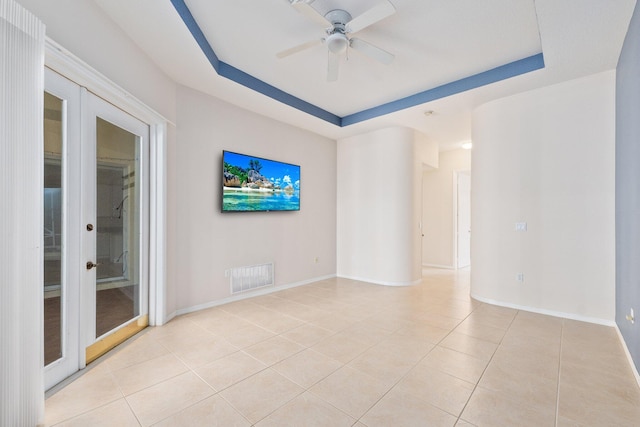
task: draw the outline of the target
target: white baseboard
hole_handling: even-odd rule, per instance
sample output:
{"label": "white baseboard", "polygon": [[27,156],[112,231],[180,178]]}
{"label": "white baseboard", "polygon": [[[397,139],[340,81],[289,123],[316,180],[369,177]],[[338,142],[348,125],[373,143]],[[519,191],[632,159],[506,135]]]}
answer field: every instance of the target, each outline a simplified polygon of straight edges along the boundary
{"label": "white baseboard", "polygon": [[543,309],[527,306],[519,305],[491,299],[480,297],[471,293],[471,297],[479,301],[494,305],[541,314],[562,318],[580,321],[612,327],[616,325],[614,320],[610,320],[585,316],[569,313]]}
{"label": "white baseboard", "polygon": [[337,276],[333,274],[332,275],[322,276],[298,282],[270,287],[251,292],[246,292],[229,297],[181,309],[176,310],[168,319],[181,315],[234,302],[255,297],[269,294],[283,290],[305,285],[323,280],[334,278]]}
{"label": "white baseboard", "polygon": [[401,287],[406,286],[411,286],[416,285],[422,282],[422,278],[409,282],[396,282],[382,281],[372,280],[368,278],[364,278],[352,276],[340,275],[338,273],[337,277],[352,280],[380,285],[389,286]]}
{"label": "white baseboard", "polygon": [[615,321],[578,315],[570,313],[560,312],[526,306],[522,306],[484,298],[471,294],[471,297],[479,301],[494,305],[542,314],[563,318],[580,321],[607,326],[615,328],[626,355],[628,361],[638,385],[640,386],[640,375],[631,356],[625,341]]}
{"label": "white baseboard", "polygon": [[434,268],[445,269],[454,270],[456,269],[455,266],[451,265],[447,265],[431,264],[424,264],[423,262],[422,267],[429,268]]}
{"label": "white baseboard", "polygon": [[621,342],[629,363],[639,387],[640,387],[640,375],[636,367],[633,359],[626,344],[626,342],[617,324],[616,323],[615,328],[617,333],[620,341]]}
{"label": "white baseboard", "polygon": [[[419,284],[422,280],[418,280],[411,282],[388,282],[374,281],[367,279],[341,275],[328,275],[302,281],[261,290],[254,292],[246,293],[182,309],[177,310],[166,316],[165,324],[175,317],[181,315],[237,301],[268,294],[283,290],[305,285],[316,282],[337,277],[388,286],[408,286]],[[471,293],[471,297],[482,302],[498,306],[510,308],[557,317],[614,327],[618,335],[635,378],[640,387],[640,375],[631,356],[625,341],[615,321],[578,315],[570,313],[561,312],[508,303],[491,299],[480,297]],[[452,268],[442,266],[438,267],[430,265],[427,267],[446,268]]]}
{"label": "white baseboard", "polygon": [[177,315],[176,311],[174,311],[166,316],[164,320],[164,322],[153,325],[151,326],[161,326],[167,323],[171,320]]}

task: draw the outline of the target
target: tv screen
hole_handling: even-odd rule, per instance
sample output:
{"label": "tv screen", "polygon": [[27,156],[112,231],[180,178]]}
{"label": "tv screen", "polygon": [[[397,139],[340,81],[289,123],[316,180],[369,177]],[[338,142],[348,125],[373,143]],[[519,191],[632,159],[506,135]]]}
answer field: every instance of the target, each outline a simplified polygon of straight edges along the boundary
{"label": "tv screen", "polygon": [[273,211],[300,211],[300,166],[223,150],[222,195],[222,212]]}

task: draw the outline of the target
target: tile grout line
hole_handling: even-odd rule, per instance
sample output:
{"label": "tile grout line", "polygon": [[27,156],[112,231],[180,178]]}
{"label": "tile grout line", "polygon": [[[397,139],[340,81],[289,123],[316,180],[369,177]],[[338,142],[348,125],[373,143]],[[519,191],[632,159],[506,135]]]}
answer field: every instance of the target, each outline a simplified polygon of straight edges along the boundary
{"label": "tile grout line", "polygon": [[[89,408],[57,422],[50,427],[54,427],[66,422],[74,419],[111,404],[121,399],[128,403],[124,394],[120,386],[115,379],[113,373],[110,368],[106,365],[107,373],[113,380],[116,384],[116,386],[121,396],[115,399],[104,403],[97,406],[93,408]],[[68,383],[59,389],[55,391],[53,395],[64,390],[68,386],[74,383],[74,382],[90,372],[91,371],[87,371],[76,377]],[[96,368],[100,365],[95,365],[92,369]],[[100,357],[104,357],[104,355]]]}
{"label": "tile grout line", "polygon": [[[307,388],[302,386],[303,391],[295,396],[291,399],[283,403],[280,407],[276,408],[270,413],[266,415],[260,420],[258,422],[262,421],[262,420],[278,410],[306,392],[312,393],[314,396],[318,397],[324,401],[338,410],[346,414],[346,413],[339,408],[336,407],[329,402],[327,402],[323,399],[321,397],[317,396],[312,392],[310,390],[311,387]],[[250,423],[252,422],[245,417],[239,409],[234,407],[222,394],[222,390],[218,390],[213,387],[209,384],[196,373],[192,368],[187,365],[188,369],[196,375],[200,379],[208,385],[214,391],[214,395],[218,395],[222,398],[232,407],[246,419]],[[461,320],[441,339],[426,353],[421,359],[416,362],[416,366],[421,361],[436,347],[451,334],[456,327],[470,316],[473,311],[468,314],[465,318]],[[411,369],[393,384],[384,394],[365,411],[365,414],[372,408],[398,384],[411,370]],[[258,372],[254,373],[246,378],[242,379],[242,380],[237,382],[236,384],[246,380],[268,369],[270,369],[277,373],[277,371],[272,367],[276,365],[274,364],[266,367]],[[307,349],[311,349],[311,347],[304,346],[303,345],[304,349],[300,351],[295,353],[284,359],[285,360],[298,354],[302,351]],[[255,359],[255,357],[245,352],[245,348],[241,348],[236,352],[242,352]],[[250,320],[243,319],[263,329],[267,329],[261,326]],[[274,337],[275,336],[281,336],[285,333],[291,330],[291,329],[279,333],[275,333]],[[337,335],[345,330],[350,328],[346,328],[340,331],[331,331],[335,333],[331,336]],[[376,345],[374,344],[367,347],[361,354],[372,348]],[[345,363],[340,362],[342,361],[337,361],[343,364],[340,369],[346,367],[351,362]],[[173,351],[169,350],[173,355],[179,359],[182,363],[186,365],[177,355],[175,355]],[[278,310],[267,309],[275,313],[283,314]],[[303,321],[303,323],[301,326],[307,324],[311,324],[310,322],[299,319]],[[198,402],[194,403],[195,404],[188,406],[190,407],[195,405],[205,399],[203,399]],[[361,417],[356,419],[356,423],[360,422]],[[357,324],[361,322],[366,319],[363,319],[354,323]],[[252,345],[258,344],[262,342],[268,340],[266,339]],[[184,408],[184,409],[177,413],[184,411],[188,408]],[[282,337],[290,341],[292,341],[284,337]],[[368,376],[368,374],[364,373],[363,374]],[[226,389],[232,386],[231,386],[224,388]],[[256,423],[252,423],[253,426]],[[235,315],[239,318],[240,316]],[[329,338],[328,336],[324,339]],[[289,379],[286,376],[284,377]],[[429,403],[432,406],[436,407]],[[366,317],[368,318],[372,316]],[[210,396],[206,397],[209,398]],[[398,330],[394,331],[395,332]],[[337,359],[332,359],[335,360]],[[351,368],[354,369],[356,368]],[[319,382],[322,380],[318,381]]]}
{"label": "tile grout line", "polygon": [[142,422],[140,418],[133,409],[128,401],[125,396],[123,399],[131,412],[136,419],[139,425],[140,426],[142,427],[143,426]]}
{"label": "tile grout line", "polygon": [[[458,322],[445,336],[435,343],[433,347],[421,358],[409,370],[390,386],[388,390],[368,408],[366,410],[361,416],[357,418],[354,424],[361,423],[366,425],[361,419],[386,396],[419,364],[423,360],[447,337],[452,333],[454,329],[470,316],[475,310],[472,310],[466,317]],[[424,402],[427,404],[435,408],[451,415],[455,417],[456,416],[436,406],[429,402]],[[355,368],[351,368],[369,377],[379,381],[377,378],[373,377],[366,373],[362,372]],[[326,401],[319,396],[315,395],[335,408],[343,412],[342,410],[331,403]],[[348,362],[341,367],[340,369],[347,367],[350,362]],[[399,330],[401,328],[397,328],[391,335]],[[376,344],[374,344],[367,349],[373,348]],[[308,390],[310,393],[314,394],[312,391]]]}
{"label": "tile grout line", "polygon": [[[282,360],[271,365],[265,365],[265,368],[248,376],[239,381],[220,390],[217,390],[208,383],[192,370],[196,376],[208,385],[215,391],[214,395],[218,395],[248,422],[253,426],[265,419],[275,412],[288,404],[303,394],[308,392],[319,398],[309,390],[311,387],[308,388],[301,385],[290,379],[272,368],[277,364],[294,356],[306,350],[312,350],[312,348],[308,346],[300,344],[283,336],[283,334],[302,326],[307,325],[314,325],[309,321],[297,318],[294,316],[290,316],[278,310],[269,309],[265,307],[263,307],[272,312],[285,315],[302,321],[302,324],[278,333],[272,331],[248,319],[243,319],[246,321],[258,327],[274,333],[274,336],[260,341],[244,348],[239,348],[237,352],[241,352],[254,359],[262,363],[264,363],[250,354],[244,351],[246,349],[252,346],[263,342],[271,338],[276,337],[281,337],[287,340],[295,343],[301,345],[303,349],[292,354]],[[297,394],[269,413],[255,423],[250,420],[237,408],[231,402],[226,399],[222,393],[225,390],[233,386],[257,375],[266,370],[271,370],[301,388],[303,391]],[[343,331],[333,331],[326,329],[334,334],[324,338],[326,339],[338,334]],[[230,313],[228,313],[241,318],[243,317]],[[338,411],[345,412],[336,407]],[[324,401],[332,406],[330,403],[322,399]],[[342,368],[347,364],[342,364]],[[261,305],[255,304],[258,306],[262,307]],[[341,363],[343,362],[337,361]]]}
{"label": "tile grout line", "polygon": [[[363,417],[389,393],[420,363],[441,343],[450,335],[452,334],[454,330],[472,314],[476,309],[474,309],[456,324],[448,333],[435,343],[433,347],[421,358],[417,361],[411,369],[410,369],[395,382],[375,403],[373,403],[357,421],[358,422],[365,423],[361,421]],[[456,417],[456,423],[460,420],[460,415],[457,416],[443,409],[436,406],[429,402],[424,402],[435,408],[453,416]],[[462,414],[462,413],[464,409],[459,413]],[[452,377],[458,378],[456,377],[452,375]]]}
{"label": "tile grout line", "polygon": [[[313,346],[304,348],[307,350],[315,351],[320,354],[324,355],[324,356],[341,364],[342,366],[326,377],[317,381],[309,387],[304,387],[292,380],[283,375],[286,378],[298,385],[302,387],[305,390],[300,394],[295,396],[295,397],[274,410],[272,413],[278,410],[290,402],[294,399],[305,393],[309,393],[321,400],[335,409],[346,415],[351,418],[355,419],[354,425],[359,423],[362,416],[358,418],[353,417],[349,414],[324,399],[311,391],[311,388],[325,379],[329,376],[341,369],[348,367],[357,371],[372,378],[377,381],[379,381],[376,378],[372,377],[368,374],[360,371],[355,368],[352,368],[348,366],[351,362],[364,353],[377,345],[377,343],[366,346],[365,350],[360,353],[348,362],[344,363],[341,361],[333,358],[315,350],[313,350]],[[322,339],[318,343],[329,338],[333,337],[370,318],[374,316],[368,316],[363,319],[357,321],[352,325],[346,328],[344,328],[338,331],[330,331],[334,333]],[[363,416],[381,400],[397,383],[396,383],[379,399],[370,406],[365,412]],[[318,326],[306,320],[304,324],[309,324],[314,326]],[[295,354],[299,354],[301,352],[298,352],[290,356],[291,357],[295,356]],[[270,414],[264,417],[267,418]],[[274,369],[275,373],[277,371]]]}
{"label": "tile grout line", "polygon": [[[466,320],[479,308],[485,305],[485,303],[481,303],[478,307],[474,309],[466,316],[441,339],[434,346],[418,363],[419,363],[427,357],[429,353],[441,343],[454,332],[455,329],[459,326]],[[465,404],[457,416],[453,414],[456,419],[456,425],[460,420],[460,418],[465,409],[467,404],[474,392],[477,385],[476,383]],[[485,367],[485,371],[486,369],[491,360],[491,358]],[[483,376],[481,374],[480,378]],[[479,381],[481,379],[478,379],[478,383]],[[458,377],[452,376],[456,378]],[[492,357],[493,359],[493,354]],[[483,372],[484,374],[484,369]]]}
{"label": "tile grout line", "polygon": [[469,403],[474,394],[479,386],[479,384],[487,370],[497,352],[502,344],[503,340],[513,323],[515,319],[520,312],[520,310],[517,310],[514,316],[505,332],[497,346],[491,357],[487,363],[474,387],[461,411],[456,423],[460,421],[461,417]]}

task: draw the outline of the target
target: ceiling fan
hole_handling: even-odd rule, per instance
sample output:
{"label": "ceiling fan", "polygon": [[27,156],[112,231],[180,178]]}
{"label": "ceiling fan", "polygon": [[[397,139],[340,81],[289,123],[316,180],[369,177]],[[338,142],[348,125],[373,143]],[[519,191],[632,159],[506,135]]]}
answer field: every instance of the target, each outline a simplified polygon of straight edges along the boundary
{"label": "ceiling fan", "polygon": [[395,8],[388,0],[384,0],[380,3],[354,18],[347,11],[340,9],[332,10],[323,15],[310,5],[316,0],[287,0],[295,9],[315,22],[324,26],[326,35],[321,38],[309,41],[277,53],[277,58],[282,58],[323,43],[327,45],[328,55],[327,81],[336,81],[338,77],[339,63],[341,57],[346,54],[348,48],[352,48],[384,64],[389,64],[394,60],[394,55],[376,46],[361,39],[349,36],[378,22],[395,13]]}

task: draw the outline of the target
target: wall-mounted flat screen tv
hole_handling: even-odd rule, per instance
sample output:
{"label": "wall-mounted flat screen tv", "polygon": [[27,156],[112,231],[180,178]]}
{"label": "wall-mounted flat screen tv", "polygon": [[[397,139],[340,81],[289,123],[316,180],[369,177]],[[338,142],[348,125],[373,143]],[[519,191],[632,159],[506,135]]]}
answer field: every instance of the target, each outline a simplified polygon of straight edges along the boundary
{"label": "wall-mounted flat screen tv", "polygon": [[300,211],[300,166],[243,154],[223,150],[222,159],[223,163],[222,182],[222,212],[273,211]]}

